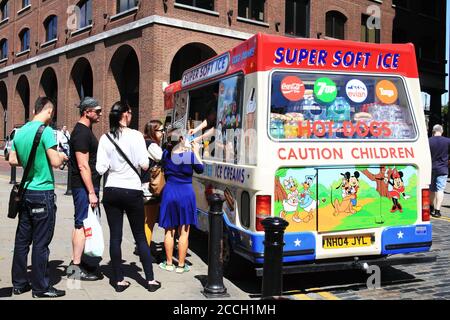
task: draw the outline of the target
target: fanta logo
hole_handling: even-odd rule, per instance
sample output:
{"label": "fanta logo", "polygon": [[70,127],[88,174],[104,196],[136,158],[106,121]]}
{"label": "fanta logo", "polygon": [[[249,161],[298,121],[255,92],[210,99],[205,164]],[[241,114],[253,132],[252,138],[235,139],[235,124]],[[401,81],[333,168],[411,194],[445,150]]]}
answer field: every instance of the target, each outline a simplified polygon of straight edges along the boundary
{"label": "fanta logo", "polygon": [[394,83],[391,81],[387,80],[383,80],[378,83],[376,87],[376,93],[377,97],[382,103],[387,104],[392,104],[396,102],[398,98],[398,90]]}
{"label": "fanta logo", "polygon": [[301,79],[295,76],[289,76],[285,78],[284,78],[281,84],[281,91],[284,97],[289,100],[292,101],[298,101],[304,98],[305,87]]}

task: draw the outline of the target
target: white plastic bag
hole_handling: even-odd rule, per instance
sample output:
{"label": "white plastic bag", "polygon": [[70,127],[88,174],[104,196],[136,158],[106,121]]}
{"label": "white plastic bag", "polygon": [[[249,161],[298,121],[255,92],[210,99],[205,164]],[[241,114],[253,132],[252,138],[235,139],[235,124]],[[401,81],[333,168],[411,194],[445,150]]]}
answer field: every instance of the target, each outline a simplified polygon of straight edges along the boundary
{"label": "white plastic bag", "polygon": [[100,223],[99,210],[97,206],[94,210],[90,205],[88,211],[88,216],[83,222],[85,237],[86,238],[84,250],[84,254],[93,257],[102,257],[104,249],[104,241],[102,228]]}

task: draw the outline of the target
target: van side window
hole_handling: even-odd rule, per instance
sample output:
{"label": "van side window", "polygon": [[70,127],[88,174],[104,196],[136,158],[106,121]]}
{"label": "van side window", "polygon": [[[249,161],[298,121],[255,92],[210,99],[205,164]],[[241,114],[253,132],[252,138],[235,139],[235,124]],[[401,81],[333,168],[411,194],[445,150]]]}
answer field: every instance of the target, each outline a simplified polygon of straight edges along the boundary
{"label": "van side window", "polygon": [[307,73],[277,72],[272,75],[271,90],[271,108],[269,128],[271,138],[279,140],[320,139],[332,139],[339,140],[344,139],[411,140],[417,137],[417,128],[413,118],[411,105],[406,92],[404,83],[400,77],[324,74]]}

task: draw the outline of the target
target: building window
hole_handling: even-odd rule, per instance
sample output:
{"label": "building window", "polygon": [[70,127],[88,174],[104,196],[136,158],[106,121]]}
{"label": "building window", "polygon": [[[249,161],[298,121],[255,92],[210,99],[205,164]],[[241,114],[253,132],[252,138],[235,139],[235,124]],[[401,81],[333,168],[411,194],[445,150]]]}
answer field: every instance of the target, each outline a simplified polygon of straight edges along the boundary
{"label": "building window", "polygon": [[46,33],[46,41],[49,41],[57,38],[57,16],[50,16],[50,17],[46,19],[45,24],[44,22]]}
{"label": "building window", "polygon": [[265,0],[239,0],[238,5],[238,16],[244,18],[259,21],[264,21],[264,14]]}
{"label": "building window", "polygon": [[362,14],[361,19],[361,42],[376,43],[380,43],[380,29],[375,26],[371,25],[367,23],[370,16]]}
{"label": "building window", "polygon": [[30,0],[22,0],[22,8],[24,8],[30,5]]}
{"label": "building window", "polygon": [[92,0],[84,0],[86,1],[82,1],[77,5],[80,9],[80,15],[79,28],[83,28],[91,25],[92,23]]}
{"label": "building window", "polygon": [[301,37],[308,37],[309,33],[309,19],[310,5],[309,0],[287,0],[285,8],[285,34]]}
{"label": "building window", "polygon": [[7,39],[2,39],[0,42],[0,60],[6,59],[8,55],[8,43]]}
{"label": "building window", "polygon": [[9,5],[8,0],[4,1],[3,0],[0,4],[0,12],[1,10],[0,17],[0,21],[2,21],[9,17]]}
{"label": "building window", "polygon": [[174,2],[181,4],[187,5],[200,8],[202,9],[214,11],[214,0],[177,0]]}
{"label": "building window", "polygon": [[21,44],[20,48],[20,52],[22,52],[30,49],[30,30],[28,29],[23,29],[25,30],[21,31],[20,36],[19,34]]}
{"label": "building window", "polygon": [[327,37],[331,37],[337,39],[345,39],[345,24],[347,20],[347,19],[342,13],[335,11],[330,11],[326,13],[326,35]]}
{"label": "building window", "polygon": [[438,17],[439,15],[438,8],[439,10],[438,3],[439,5],[440,1],[428,1],[420,0],[420,13],[433,17]]}
{"label": "building window", "polygon": [[137,0],[117,0],[117,13],[120,13],[131,9],[137,7]]}

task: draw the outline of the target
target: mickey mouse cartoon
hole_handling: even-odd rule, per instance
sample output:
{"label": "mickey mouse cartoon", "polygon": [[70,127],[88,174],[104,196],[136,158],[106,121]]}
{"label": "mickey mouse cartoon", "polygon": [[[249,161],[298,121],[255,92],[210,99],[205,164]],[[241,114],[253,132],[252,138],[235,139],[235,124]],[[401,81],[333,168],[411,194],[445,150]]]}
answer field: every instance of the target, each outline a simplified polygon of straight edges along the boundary
{"label": "mickey mouse cartoon", "polygon": [[399,203],[400,195],[402,195],[405,200],[409,199],[411,197],[405,194],[405,189],[403,179],[403,172],[401,171],[397,171],[397,169],[394,169],[391,174],[390,178],[389,183],[393,188],[389,193],[390,198],[391,197],[393,202],[393,206],[390,212],[392,213],[398,210],[398,211],[403,212],[403,210],[401,204]]}

